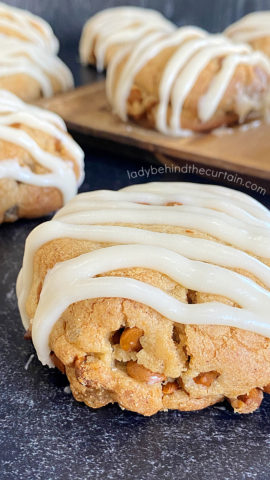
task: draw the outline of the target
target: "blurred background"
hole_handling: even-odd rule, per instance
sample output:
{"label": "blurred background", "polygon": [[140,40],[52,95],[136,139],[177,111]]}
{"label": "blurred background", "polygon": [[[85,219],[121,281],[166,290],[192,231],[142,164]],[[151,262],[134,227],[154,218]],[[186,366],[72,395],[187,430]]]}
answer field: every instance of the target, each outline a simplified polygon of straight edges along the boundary
{"label": "blurred background", "polygon": [[[76,86],[85,84],[105,78],[102,74],[97,74],[95,68],[81,66],[79,61],[78,46],[82,28],[87,19],[99,11],[109,7],[130,5],[155,9],[160,11],[169,19],[178,25],[196,25],[213,33],[221,32],[230,24],[250,12],[258,10],[270,10],[270,0],[112,0],[2,0],[7,4],[28,10],[46,19],[51,25],[61,44],[60,56],[70,68],[74,76]],[[112,148],[110,142],[100,140],[84,135],[80,135],[76,132],[71,132],[85,150],[87,169],[86,180],[82,188],[84,191],[102,188],[112,188],[117,189],[132,183],[151,181],[166,181],[175,180],[210,183],[220,183],[216,180],[202,175],[174,173],[134,179],[127,177],[127,170],[132,171],[137,170],[143,166],[148,167],[157,160],[150,152],[144,153],[143,158],[140,150],[134,149],[120,145],[116,148]],[[250,190],[246,190],[231,182],[222,182],[228,187],[246,191],[270,207],[270,184],[268,180],[260,179],[259,185],[265,188],[266,195],[256,194]],[[187,163],[183,159],[183,164]]]}
{"label": "blurred background", "polygon": [[66,45],[78,42],[82,27],[87,18],[102,9],[115,6],[128,5],[132,5],[157,9],[161,11],[165,16],[179,25],[188,24],[194,24],[213,32],[221,31],[231,23],[245,14],[255,10],[270,10],[270,0],[157,0],[132,1],[128,0],[121,1],[116,0],[5,0],[5,3],[27,9],[49,21],[60,41]]}

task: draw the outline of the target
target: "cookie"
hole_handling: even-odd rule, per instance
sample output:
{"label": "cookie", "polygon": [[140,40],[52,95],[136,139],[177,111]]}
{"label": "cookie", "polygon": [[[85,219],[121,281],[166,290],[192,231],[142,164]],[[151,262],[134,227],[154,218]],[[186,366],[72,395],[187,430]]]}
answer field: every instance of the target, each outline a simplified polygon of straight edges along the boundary
{"label": "cookie", "polygon": [[206,132],[219,127],[228,126],[258,118],[263,118],[266,110],[270,78],[270,61],[260,52],[253,52],[249,46],[244,44],[235,44],[222,35],[210,35],[200,29],[193,27],[184,27],[171,34],[153,33],[129,48],[123,48],[110,62],[107,74],[106,85],[108,99],[114,112],[124,121],[131,119],[144,126],[154,128],[165,134],[175,136],[188,136],[194,132]]}
{"label": "cookie", "polygon": [[66,131],[66,126],[59,116],[51,112],[26,104],[9,92],[0,89],[0,223],[7,221],[11,222],[23,217],[28,218],[43,216],[61,207],[77,193],[78,186],[82,183],[84,175],[84,155],[81,149]]}
{"label": "cookie", "polygon": [[74,397],[94,408],[116,402],[123,408],[148,416],[166,409],[197,410],[227,399],[238,413],[248,413],[260,406],[264,391],[270,391],[270,326],[268,317],[270,277],[270,212],[259,203],[245,194],[222,187],[185,183],[151,183],[124,188],[118,192],[99,191],[79,195],[58,212],[52,220],[37,227],[28,237],[22,267],[17,284],[19,307],[25,328],[30,332],[40,361],[51,366],[57,365],[67,375]]}

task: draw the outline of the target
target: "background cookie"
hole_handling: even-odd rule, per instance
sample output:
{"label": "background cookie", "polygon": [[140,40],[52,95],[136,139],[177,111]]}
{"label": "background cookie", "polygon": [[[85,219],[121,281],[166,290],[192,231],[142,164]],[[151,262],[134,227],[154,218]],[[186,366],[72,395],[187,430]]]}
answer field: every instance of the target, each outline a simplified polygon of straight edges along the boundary
{"label": "background cookie", "polygon": [[13,221],[20,217],[30,218],[45,215],[59,208],[76,194],[78,186],[82,183],[84,176],[83,153],[80,148],[67,133],[65,125],[61,118],[50,112],[25,104],[9,92],[1,90],[0,95],[0,221]]}
{"label": "background cookie", "polygon": [[215,128],[244,122],[254,118],[263,118],[267,107],[270,73],[270,62],[261,52],[254,52],[245,44],[234,44],[221,36],[212,36],[198,28],[184,27],[171,34],[153,33],[140,41],[132,48],[123,48],[112,60],[109,65],[106,82],[107,97],[113,109],[124,122],[130,118],[141,124],[153,127],[165,134],[176,136],[188,136],[193,131],[208,131]]}

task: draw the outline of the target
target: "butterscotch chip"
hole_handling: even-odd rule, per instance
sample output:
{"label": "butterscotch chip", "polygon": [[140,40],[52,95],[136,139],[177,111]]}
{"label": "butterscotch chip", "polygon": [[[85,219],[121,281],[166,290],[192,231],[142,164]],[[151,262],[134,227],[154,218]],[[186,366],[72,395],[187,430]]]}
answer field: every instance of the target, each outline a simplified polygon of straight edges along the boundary
{"label": "butterscotch chip", "polygon": [[124,350],[128,352],[137,352],[142,348],[141,346],[140,339],[144,333],[143,330],[136,327],[131,327],[133,328],[126,328],[122,334],[120,338],[120,347]]}
{"label": "butterscotch chip", "polygon": [[219,375],[219,373],[214,371],[209,371],[211,372],[205,372],[201,373],[196,377],[194,378],[194,382],[197,384],[202,385],[208,387],[210,387],[213,382]]}
{"label": "butterscotch chip", "polygon": [[126,369],[129,376],[138,381],[147,383],[148,385],[152,385],[156,383],[160,383],[165,380],[165,376],[164,375],[159,373],[155,373],[146,368],[142,365],[138,364],[138,363],[133,361],[129,361],[126,366]]}
{"label": "butterscotch chip", "polygon": [[162,390],[163,394],[168,395],[172,394],[173,393],[179,389],[180,389],[180,386],[178,382],[176,381],[172,382],[169,382],[162,386]]}
{"label": "butterscotch chip", "polygon": [[65,366],[61,360],[56,356],[54,352],[51,352],[50,356],[56,368],[63,374],[65,374]]}
{"label": "butterscotch chip", "polygon": [[239,413],[251,413],[259,407],[263,399],[263,394],[262,390],[258,388],[254,388],[247,394],[238,396],[237,399],[230,400],[230,402],[235,411]]}

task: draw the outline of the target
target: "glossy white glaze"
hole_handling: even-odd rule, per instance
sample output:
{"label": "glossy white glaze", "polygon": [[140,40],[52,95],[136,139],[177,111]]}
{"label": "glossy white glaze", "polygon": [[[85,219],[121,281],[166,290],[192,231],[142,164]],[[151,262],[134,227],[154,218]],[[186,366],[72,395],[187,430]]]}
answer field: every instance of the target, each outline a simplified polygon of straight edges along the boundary
{"label": "glossy white glaze", "polygon": [[257,11],[249,14],[243,17],[238,21],[229,26],[223,33],[236,42],[246,42],[248,43],[254,40],[261,38],[269,37],[270,33],[270,11]]}
{"label": "glossy white glaze", "polygon": [[89,58],[92,53],[96,60],[97,71],[102,71],[105,67],[105,59],[108,48],[116,45],[124,46],[128,44],[133,44],[146,36],[151,32],[157,31],[167,33],[172,32],[176,27],[158,12],[154,10],[128,6],[126,7],[119,7],[103,10],[88,20],[83,29],[79,47],[81,62],[85,64],[89,63]]}
{"label": "glossy white glaze", "polygon": [[37,45],[45,49],[54,54],[58,52],[59,48],[59,43],[52,30],[49,24],[41,18],[25,10],[10,6],[0,2],[0,34],[4,34],[12,38],[12,36]]}
{"label": "glossy white glaze", "polygon": [[43,96],[48,97],[54,94],[52,79],[57,80],[61,90],[65,91],[73,87],[73,77],[71,72],[67,66],[58,58],[37,45],[17,40],[4,37],[0,38],[1,47],[0,50],[0,78],[7,77],[18,74],[24,74],[35,79],[39,83]]}
{"label": "glossy white glaze", "polygon": [[[32,323],[33,341],[41,361],[50,365],[48,339],[53,325],[71,303],[90,298],[107,297],[118,297],[132,299],[151,307],[174,322],[202,324],[221,324],[234,326],[270,336],[270,323],[267,317],[270,304],[270,268],[256,257],[270,258],[270,214],[267,209],[247,195],[221,187],[184,183],[152,183],[124,188],[118,192],[100,191],[79,195],[56,214],[52,221],[42,224],[33,231],[27,239],[22,270],[18,278],[17,291],[21,315],[26,328]],[[102,243],[102,248],[58,264],[47,273],[34,319],[28,319],[26,312],[26,302],[31,288],[34,257],[38,249],[48,242],[58,238],[82,239]],[[162,272],[188,289],[227,297],[242,308],[233,307],[217,302],[194,305],[183,304],[159,289],[134,279],[111,277],[94,278],[99,274],[114,270],[133,267],[142,267]],[[182,233],[176,234],[151,231],[151,225],[175,225],[183,227]],[[232,269],[248,272],[262,282],[264,287]],[[190,229],[210,235],[207,239],[189,236]],[[174,201],[182,205],[167,206]],[[144,229],[137,227],[144,224]]]}

